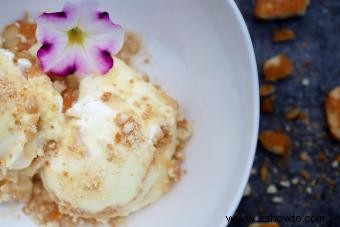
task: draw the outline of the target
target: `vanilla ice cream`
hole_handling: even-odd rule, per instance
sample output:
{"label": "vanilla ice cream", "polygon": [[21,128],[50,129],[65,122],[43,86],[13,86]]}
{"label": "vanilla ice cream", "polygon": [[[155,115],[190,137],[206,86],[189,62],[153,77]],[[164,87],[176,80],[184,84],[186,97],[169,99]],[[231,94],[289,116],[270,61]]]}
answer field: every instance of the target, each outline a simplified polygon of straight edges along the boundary
{"label": "vanilla ice cream", "polygon": [[86,217],[92,217],[104,219],[120,216],[125,216],[159,199],[170,187],[172,180],[168,173],[171,166],[171,160],[178,144],[177,135],[177,120],[179,115],[176,103],[157,88],[141,79],[137,73],[119,59],[115,59],[115,67],[105,76],[96,75],[87,77],[80,81],[79,99],[74,104],[66,113],[68,120],[68,128],[63,132],[62,139],[58,145],[58,153],[49,159],[49,164],[42,169],[41,174],[44,185],[48,191],[52,194],[63,211],[75,216]]}
{"label": "vanilla ice cream", "polygon": [[[60,95],[52,89],[50,80],[45,76],[39,76],[27,79],[21,71],[29,66],[29,61],[22,59],[15,64],[13,60],[14,54],[4,49],[0,49],[0,166],[3,174],[9,170],[16,170],[25,168],[29,166],[34,158],[38,156],[39,153],[42,154],[42,146],[46,141],[46,137],[40,136],[44,129],[54,127],[54,123],[59,118],[55,116],[60,112],[62,104],[62,99]],[[40,132],[37,131],[40,126],[41,128]]]}

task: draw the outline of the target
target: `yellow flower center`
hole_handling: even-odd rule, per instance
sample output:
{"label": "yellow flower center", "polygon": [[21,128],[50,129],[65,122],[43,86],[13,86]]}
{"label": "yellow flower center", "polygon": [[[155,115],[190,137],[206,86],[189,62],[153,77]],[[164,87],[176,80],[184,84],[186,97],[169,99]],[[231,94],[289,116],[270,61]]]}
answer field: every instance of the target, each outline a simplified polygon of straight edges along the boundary
{"label": "yellow flower center", "polygon": [[74,28],[68,31],[68,36],[69,44],[77,44],[82,45],[84,40],[85,36],[84,32],[77,27]]}

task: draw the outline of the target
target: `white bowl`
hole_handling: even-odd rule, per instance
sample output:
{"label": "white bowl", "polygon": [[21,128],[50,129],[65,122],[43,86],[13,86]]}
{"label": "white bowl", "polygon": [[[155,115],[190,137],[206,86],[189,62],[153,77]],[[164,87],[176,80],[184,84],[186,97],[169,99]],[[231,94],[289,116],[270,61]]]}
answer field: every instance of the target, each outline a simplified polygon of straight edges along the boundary
{"label": "white bowl", "polygon": [[[184,167],[189,171],[179,184],[157,203],[135,214],[128,219],[128,227],[184,227],[193,226],[198,227],[225,226],[227,222],[225,216],[233,215],[238,205],[248,178],[253,161],[257,139],[259,112],[257,70],[252,45],[246,26],[233,0],[123,0],[103,1],[102,8],[110,12],[113,19],[127,29],[140,33],[144,39],[146,49],[151,55],[151,64],[147,66],[139,65],[140,69],[149,73],[153,82],[160,84],[168,93],[179,101],[184,113],[193,123],[194,135],[187,148],[187,160]],[[64,1],[47,0],[43,1],[31,0],[12,0],[2,4],[0,24],[3,25],[21,16],[26,9],[33,15],[48,10],[55,11],[61,9]],[[30,220],[22,215],[19,219],[6,214],[2,205],[0,226],[35,226]]]}

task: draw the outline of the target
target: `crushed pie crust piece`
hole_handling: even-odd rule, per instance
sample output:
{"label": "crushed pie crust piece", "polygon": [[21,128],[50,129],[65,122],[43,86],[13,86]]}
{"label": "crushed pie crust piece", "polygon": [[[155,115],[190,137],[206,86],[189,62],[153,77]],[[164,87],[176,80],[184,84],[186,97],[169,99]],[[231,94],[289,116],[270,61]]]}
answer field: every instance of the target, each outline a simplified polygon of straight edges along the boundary
{"label": "crushed pie crust piece", "polygon": [[268,165],[265,163],[263,163],[260,168],[259,171],[260,179],[263,181],[267,181],[268,179],[269,172],[268,169]]}
{"label": "crushed pie crust piece", "polygon": [[250,227],[280,227],[280,225],[276,222],[269,222],[267,223],[253,223],[248,226]]}
{"label": "crushed pie crust piece", "polygon": [[279,29],[281,30],[277,30],[274,32],[273,39],[272,37],[273,42],[278,43],[290,41],[295,39],[295,34],[293,30],[289,29]]}
{"label": "crushed pie crust piece", "polygon": [[328,95],[325,102],[325,107],[327,118],[328,125],[331,133],[334,138],[338,140],[340,140],[340,86],[334,88]]}
{"label": "crushed pie crust piece", "polygon": [[269,84],[264,84],[260,86],[260,96],[263,97],[268,96],[274,93],[275,89],[273,85]]}
{"label": "crushed pie crust piece", "polygon": [[283,79],[287,77],[292,74],[293,70],[293,65],[291,60],[284,54],[280,54],[268,60],[264,63],[263,70],[264,76],[266,81],[273,82],[277,81],[278,80]]}
{"label": "crushed pie crust piece", "polygon": [[289,151],[292,144],[291,139],[286,135],[280,132],[272,131],[265,131],[259,134],[259,142],[260,140],[262,146],[268,151],[274,154],[279,155],[287,155]]}
{"label": "crushed pie crust piece", "polygon": [[264,113],[271,113],[273,112],[273,108],[274,102],[273,98],[263,98],[265,99],[261,100],[260,107],[261,112]]}
{"label": "crushed pie crust piece", "polygon": [[284,19],[297,16],[301,16],[305,14],[308,6],[310,2],[309,0],[257,0],[256,3],[254,12],[254,16],[259,19],[269,20],[278,19]]}
{"label": "crushed pie crust piece", "polygon": [[290,108],[285,114],[285,116],[286,120],[291,121],[301,121],[307,125],[309,125],[310,122],[309,115],[300,109],[298,108]]}

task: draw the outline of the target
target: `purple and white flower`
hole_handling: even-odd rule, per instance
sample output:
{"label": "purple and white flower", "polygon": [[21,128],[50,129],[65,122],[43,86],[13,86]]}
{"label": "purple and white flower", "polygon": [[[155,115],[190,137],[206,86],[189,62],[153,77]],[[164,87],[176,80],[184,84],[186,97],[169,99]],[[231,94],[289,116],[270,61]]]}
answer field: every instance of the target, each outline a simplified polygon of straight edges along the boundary
{"label": "purple and white flower", "polygon": [[124,32],[121,26],[112,22],[108,13],[98,10],[98,3],[91,1],[84,1],[76,3],[67,3],[61,12],[47,13],[42,13],[37,19],[37,30],[36,35],[37,39],[42,45],[37,54],[39,61],[44,72],[63,77],[73,74],[80,75],[86,75],[92,73],[96,73],[105,74],[112,68],[114,64],[112,56],[120,50],[124,41]]}

